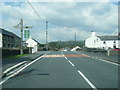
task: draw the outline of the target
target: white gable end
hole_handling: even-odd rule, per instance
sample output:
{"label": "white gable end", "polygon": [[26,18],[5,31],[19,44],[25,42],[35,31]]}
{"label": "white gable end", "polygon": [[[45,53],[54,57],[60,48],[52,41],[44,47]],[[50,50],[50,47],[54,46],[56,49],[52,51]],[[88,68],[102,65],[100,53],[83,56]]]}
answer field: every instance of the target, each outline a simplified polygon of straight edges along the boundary
{"label": "white gable end", "polygon": [[30,38],[25,42],[28,44],[27,47],[33,47],[37,45],[37,42],[31,38]]}
{"label": "white gable end", "polygon": [[119,46],[120,41],[118,36],[96,36],[94,31],[93,33],[92,31],[92,33],[89,38],[88,37],[85,41],[85,46],[89,48],[100,48],[108,50],[106,49],[111,48],[116,48],[114,47],[119,48],[120,48],[120,44]]}

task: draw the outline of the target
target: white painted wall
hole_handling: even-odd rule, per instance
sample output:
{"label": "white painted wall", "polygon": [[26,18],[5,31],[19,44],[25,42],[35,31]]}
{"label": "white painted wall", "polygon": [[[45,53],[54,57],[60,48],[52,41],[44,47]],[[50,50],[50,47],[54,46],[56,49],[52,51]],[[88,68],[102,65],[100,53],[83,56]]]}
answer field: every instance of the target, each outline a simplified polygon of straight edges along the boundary
{"label": "white painted wall", "polygon": [[[103,44],[104,41],[101,41],[101,46],[104,47],[106,48],[104,49],[106,49],[110,48],[108,47],[113,48],[114,44],[114,41],[112,40],[108,40],[110,41],[106,41],[105,40],[106,44]],[[120,48],[120,40],[116,40],[115,43],[116,41],[116,48]]]}
{"label": "white painted wall", "polygon": [[95,32],[92,32],[92,36],[91,34],[89,38],[85,40],[85,46],[89,48],[100,48],[101,46],[101,41],[95,34]]}
{"label": "white painted wall", "polygon": [[2,34],[0,32],[0,48],[2,48]]}
{"label": "white painted wall", "polygon": [[85,46],[89,48],[97,48],[101,47],[101,41],[98,37],[94,36],[96,37],[89,37],[89,38],[85,40]]}
{"label": "white painted wall", "polygon": [[[103,48],[103,46],[106,50],[110,47],[111,48],[113,48],[114,44],[114,40],[106,40],[105,43],[106,41],[105,45],[103,40],[102,42],[102,40],[95,35],[95,32],[92,32],[92,36],[91,34],[89,38],[85,40],[85,46],[89,48]],[[115,40],[116,44],[116,48],[120,48],[120,40]]]}
{"label": "white painted wall", "polygon": [[116,44],[117,48],[120,48],[120,40],[116,41]]}
{"label": "white painted wall", "polygon": [[38,43],[31,38],[30,38],[25,42],[27,43],[27,47],[32,47],[32,53],[37,53],[38,51],[38,45],[37,47]]}
{"label": "white painted wall", "polygon": [[37,45],[33,47],[32,52],[33,53],[37,53],[38,49],[38,46]]}

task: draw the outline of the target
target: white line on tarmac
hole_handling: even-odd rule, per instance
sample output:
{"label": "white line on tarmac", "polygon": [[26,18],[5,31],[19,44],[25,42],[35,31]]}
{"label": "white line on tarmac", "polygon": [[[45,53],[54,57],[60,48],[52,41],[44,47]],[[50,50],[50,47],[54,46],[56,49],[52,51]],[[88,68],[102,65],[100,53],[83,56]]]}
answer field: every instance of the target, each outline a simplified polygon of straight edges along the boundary
{"label": "white line on tarmac", "polygon": [[97,89],[87,78],[79,69],[78,72],[85,80],[91,87],[93,90],[97,90]]}
{"label": "white line on tarmac", "polygon": [[49,53],[51,52],[49,52],[39,57],[33,61],[29,63],[25,66],[13,74],[7,77],[2,81],[0,82],[0,86],[2,84],[12,77],[13,77],[26,68],[37,61],[45,55]]}
{"label": "white line on tarmac", "polygon": [[68,61],[72,66],[76,66],[69,60]]}
{"label": "white line on tarmac", "polygon": [[64,57],[65,59],[69,59],[63,54],[62,50],[61,53]]}
{"label": "white line on tarmac", "polygon": [[[89,57],[95,59],[106,62],[107,63],[109,63],[115,65],[120,66],[120,64],[115,63],[107,60],[101,59],[99,59],[95,57]],[[75,52],[75,53],[80,54],[80,53]]]}
{"label": "white line on tarmac", "polygon": [[102,61],[113,64],[119,66],[120,66],[119,64],[112,62],[102,59],[97,59],[101,61]]}
{"label": "white line on tarmac", "polygon": [[15,68],[20,65],[27,62],[28,61],[25,61],[21,62],[9,68],[2,73],[6,73],[12,69]]}

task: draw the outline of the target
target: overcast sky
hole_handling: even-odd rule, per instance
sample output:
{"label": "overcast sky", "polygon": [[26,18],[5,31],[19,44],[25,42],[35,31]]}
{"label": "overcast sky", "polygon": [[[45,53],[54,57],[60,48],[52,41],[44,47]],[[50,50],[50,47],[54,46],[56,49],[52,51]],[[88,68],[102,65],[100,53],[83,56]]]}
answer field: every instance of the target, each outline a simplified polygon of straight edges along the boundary
{"label": "overcast sky", "polygon": [[[45,22],[46,20],[49,22],[48,25],[48,41],[56,41],[60,40],[65,41],[70,40],[74,40],[75,32],[77,35],[77,40],[85,40],[90,35],[92,31],[95,31],[97,35],[116,35],[118,31],[118,7],[117,3],[109,2],[31,2],[32,5],[35,9],[39,15],[40,17],[37,16],[34,11],[27,2],[3,2],[1,3],[2,11],[2,17],[0,21],[0,27],[1,27],[9,31],[13,32],[19,36],[20,36],[20,30],[13,27],[19,23],[21,18],[24,20],[24,25],[32,26],[34,27],[30,29],[30,33],[31,37],[32,37],[41,43],[45,43],[46,39],[45,38]],[[18,0],[14,0],[16,1]],[[29,0],[31,1],[33,0]]]}

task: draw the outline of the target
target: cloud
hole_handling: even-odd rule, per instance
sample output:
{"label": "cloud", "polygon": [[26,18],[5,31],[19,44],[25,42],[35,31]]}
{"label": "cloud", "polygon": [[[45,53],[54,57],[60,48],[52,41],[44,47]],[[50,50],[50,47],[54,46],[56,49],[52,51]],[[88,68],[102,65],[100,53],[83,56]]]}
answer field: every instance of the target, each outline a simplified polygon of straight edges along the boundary
{"label": "cloud", "polygon": [[28,3],[13,3],[5,4],[7,3],[2,3],[2,15],[3,17],[1,21],[2,21],[2,27],[6,29],[16,33],[18,35],[20,35],[20,31],[19,30],[14,28],[13,26],[17,25],[20,21],[20,20],[22,17],[24,21],[24,25],[29,25],[34,27],[31,29],[30,29],[32,37],[41,42],[45,43],[45,22],[42,20],[43,19],[47,20],[48,20],[49,24],[48,25],[48,29],[49,35],[48,33],[49,39],[49,41],[56,40],[74,40],[74,34],[77,33],[78,40],[83,40],[89,36],[92,30],[100,34],[113,34],[116,29],[117,31],[118,23],[118,6],[111,3],[103,2],[99,3],[95,2],[74,2],[70,3],[66,2],[44,2],[40,2],[38,3],[31,3],[40,16],[42,19],[38,17]]}
{"label": "cloud", "polygon": [[[120,0],[96,0],[98,1],[94,0],[28,0],[31,2],[118,2]],[[1,1],[4,2],[26,2],[26,0],[3,0],[5,1]]]}

